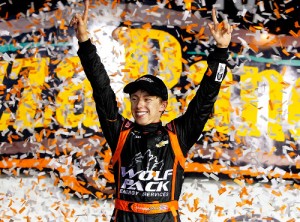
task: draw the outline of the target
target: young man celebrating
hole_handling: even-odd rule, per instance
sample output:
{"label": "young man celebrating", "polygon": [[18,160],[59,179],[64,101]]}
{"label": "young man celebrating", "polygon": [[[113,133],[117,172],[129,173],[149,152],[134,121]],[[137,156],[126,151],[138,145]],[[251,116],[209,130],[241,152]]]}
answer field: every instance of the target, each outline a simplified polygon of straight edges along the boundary
{"label": "young man celebrating", "polygon": [[87,77],[93,89],[93,96],[96,104],[96,108],[104,135],[111,149],[113,156],[111,161],[113,166],[116,185],[115,208],[110,222],[179,222],[178,203],[183,182],[185,160],[189,150],[198,139],[208,119],[217,97],[222,81],[226,74],[227,49],[231,39],[232,27],[225,20],[221,24],[217,21],[215,9],[212,12],[213,24],[208,25],[216,43],[216,47],[208,58],[208,68],[195,95],[184,114],[163,126],[160,119],[167,106],[168,91],[163,81],[152,75],[144,75],[125,86],[124,92],[130,94],[131,110],[135,122],[124,118],[119,114],[115,94],[110,85],[110,81],[106,71],[96,51],[96,47],[91,42],[87,33],[88,7],[90,3],[86,0],[83,15],[75,15],[72,19],[70,25],[74,27],[79,43],[78,54]]}

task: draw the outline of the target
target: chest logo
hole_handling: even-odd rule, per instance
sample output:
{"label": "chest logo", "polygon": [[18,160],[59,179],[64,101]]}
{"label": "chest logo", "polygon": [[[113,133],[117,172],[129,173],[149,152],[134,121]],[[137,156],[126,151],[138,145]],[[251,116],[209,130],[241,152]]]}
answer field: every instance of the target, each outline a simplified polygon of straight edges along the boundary
{"label": "chest logo", "polygon": [[156,145],[157,148],[160,148],[170,143],[169,142],[168,140],[164,140],[166,141],[161,141],[157,144]]}

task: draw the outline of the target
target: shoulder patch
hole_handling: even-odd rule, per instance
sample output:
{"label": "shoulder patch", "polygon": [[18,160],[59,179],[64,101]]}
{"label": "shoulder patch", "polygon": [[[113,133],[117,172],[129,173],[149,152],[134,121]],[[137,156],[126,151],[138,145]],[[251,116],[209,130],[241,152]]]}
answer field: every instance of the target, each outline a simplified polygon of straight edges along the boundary
{"label": "shoulder patch", "polygon": [[215,79],[216,82],[222,82],[223,78],[224,80],[226,68],[226,64],[222,63],[219,63]]}

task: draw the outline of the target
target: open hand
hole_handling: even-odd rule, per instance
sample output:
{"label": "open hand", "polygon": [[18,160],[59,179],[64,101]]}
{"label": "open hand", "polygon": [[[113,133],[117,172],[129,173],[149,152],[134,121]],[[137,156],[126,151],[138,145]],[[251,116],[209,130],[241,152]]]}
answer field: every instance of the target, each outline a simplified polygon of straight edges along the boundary
{"label": "open hand", "polygon": [[219,23],[216,16],[216,10],[217,9],[213,8],[212,13],[212,18],[213,22],[212,24],[208,24],[210,30],[216,42],[217,47],[220,48],[226,48],[228,47],[231,40],[231,34],[233,30],[233,26],[232,26],[229,24],[227,19],[222,21],[223,22]]}
{"label": "open hand", "polygon": [[89,4],[89,0],[84,0],[84,10],[83,15],[76,13],[73,17],[70,22],[70,26],[75,28],[76,36],[79,42],[83,42],[89,39],[88,35],[87,26],[88,14]]}

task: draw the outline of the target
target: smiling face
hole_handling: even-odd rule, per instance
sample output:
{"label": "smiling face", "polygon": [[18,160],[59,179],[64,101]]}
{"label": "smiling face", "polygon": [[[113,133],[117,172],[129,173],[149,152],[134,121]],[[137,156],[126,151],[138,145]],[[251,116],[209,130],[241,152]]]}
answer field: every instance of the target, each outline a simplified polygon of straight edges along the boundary
{"label": "smiling face", "polygon": [[147,92],[142,90],[138,90],[130,95],[131,107],[131,111],[134,118],[136,122],[140,125],[147,125],[151,123],[155,123],[159,122],[162,114],[165,110],[167,105],[167,101],[163,101],[160,97],[151,95]]}

